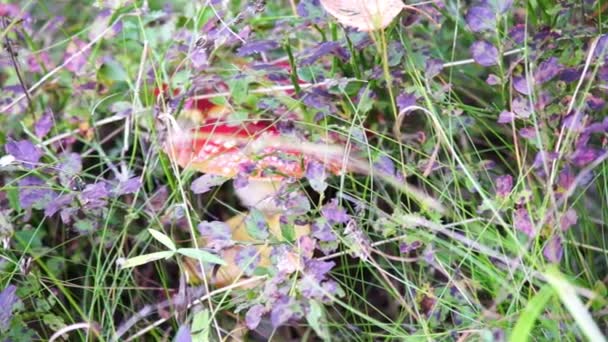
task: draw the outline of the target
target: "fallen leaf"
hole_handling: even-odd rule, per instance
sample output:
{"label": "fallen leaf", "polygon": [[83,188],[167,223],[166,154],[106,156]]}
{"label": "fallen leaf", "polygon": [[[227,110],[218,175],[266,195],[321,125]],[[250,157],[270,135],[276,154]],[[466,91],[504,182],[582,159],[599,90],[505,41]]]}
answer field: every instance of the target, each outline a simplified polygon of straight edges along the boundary
{"label": "fallen leaf", "polygon": [[401,0],[320,0],[321,4],[325,9],[329,13],[344,25],[356,28],[361,31],[371,31],[387,27],[405,6]]}

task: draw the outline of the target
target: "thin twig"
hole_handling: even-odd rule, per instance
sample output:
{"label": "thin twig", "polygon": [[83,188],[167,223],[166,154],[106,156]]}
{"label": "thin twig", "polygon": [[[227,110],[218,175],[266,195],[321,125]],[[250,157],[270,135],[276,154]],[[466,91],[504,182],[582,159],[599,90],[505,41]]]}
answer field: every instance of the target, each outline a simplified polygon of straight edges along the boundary
{"label": "thin twig", "polygon": [[64,327],[58,330],[50,337],[49,342],[52,342],[56,340],[62,336],[62,335],[75,330],[84,329],[92,331],[95,335],[99,335],[99,332],[97,327],[96,324],[89,323],[85,322],[81,322],[81,323],[72,324]]}
{"label": "thin twig", "polygon": [[[16,75],[21,86],[28,103],[28,107],[33,117],[34,121],[36,121],[36,116],[34,112],[34,108],[33,103],[26,84],[21,74],[20,70],[19,65],[15,57],[16,53],[13,49],[12,44],[7,34],[4,38],[5,38],[5,44],[7,51],[9,55],[15,71]],[[3,27],[6,31],[8,29],[7,18],[3,16]]]}

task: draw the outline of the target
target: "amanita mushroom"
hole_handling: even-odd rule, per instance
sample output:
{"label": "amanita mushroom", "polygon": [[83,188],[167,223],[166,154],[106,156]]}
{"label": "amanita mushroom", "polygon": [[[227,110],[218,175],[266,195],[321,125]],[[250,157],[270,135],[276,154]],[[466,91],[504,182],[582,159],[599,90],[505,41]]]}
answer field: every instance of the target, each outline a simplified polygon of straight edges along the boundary
{"label": "amanita mushroom", "polygon": [[[305,142],[282,137],[280,132],[270,121],[244,122],[232,125],[228,122],[218,119],[208,119],[198,128],[170,132],[165,148],[170,157],[181,167],[192,169],[208,174],[217,175],[233,179],[241,173],[247,178],[248,186],[236,187],[235,192],[245,206],[259,210],[264,213],[271,232],[278,240],[282,241],[279,220],[281,209],[275,205],[274,197],[280,181],[287,178],[296,179],[304,177],[305,171],[304,165],[311,159],[325,160],[329,172],[337,174],[340,170],[340,160],[322,157],[323,151],[310,151],[306,153],[299,144],[305,145]],[[234,246],[222,250],[222,256],[227,264],[216,271],[210,282],[221,287],[232,283],[241,272],[234,259],[240,247]],[[243,216],[237,216],[227,221],[232,228],[233,242],[244,243],[253,241],[244,228]],[[270,248],[266,246],[259,246],[261,265],[269,265]],[[306,226],[296,226],[296,237],[309,234],[310,228]]]}

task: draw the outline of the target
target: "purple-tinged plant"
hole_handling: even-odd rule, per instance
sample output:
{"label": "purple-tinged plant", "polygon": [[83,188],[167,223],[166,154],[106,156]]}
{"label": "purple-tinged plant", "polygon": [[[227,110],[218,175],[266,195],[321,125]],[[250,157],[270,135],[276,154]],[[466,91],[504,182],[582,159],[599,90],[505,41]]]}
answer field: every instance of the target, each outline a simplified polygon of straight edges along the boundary
{"label": "purple-tinged plant", "polygon": [[16,294],[17,287],[13,285],[9,285],[0,292],[0,332],[5,331],[9,328],[10,324],[13,314],[13,309],[15,305],[19,302],[19,298]]}
{"label": "purple-tinged plant", "polygon": [[561,261],[563,254],[562,238],[558,234],[548,240],[543,250],[543,255],[549,262],[554,263],[558,263]]}
{"label": "purple-tinged plant", "polygon": [[515,120],[516,116],[513,112],[509,111],[502,111],[499,116],[497,122],[500,124],[504,124],[513,122]]}
{"label": "purple-tinged plant", "polygon": [[560,71],[558,75],[558,79],[567,83],[571,83],[576,81],[580,79],[581,73],[581,71],[577,68],[565,68]]}
{"label": "purple-tinged plant", "polygon": [[234,245],[234,241],[232,241],[232,234],[231,227],[227,224],[223,222],[219,221],[204,221],[199,223],[197,227],[200,234],[202,238],[206,239],[206,247],[215,250],[220,250]]}
{"label": "purple-tinged plant", "polygon": [[246,276],[251,276],[256,268],[260,262],[261,258],[257,249],[255,246],[245,246],[240,248],[235,257],[235,262],[237,266],[241,269]]}
{"label": "purple-tinged plant", "polygon": [[536,139],[537,136],[536,131],[534,127],[523,127],[525,128],[521,128],[518,132],[521,137],[527,139],[531,140]]}
{"label": "purple-tinged plant", "polygon": [[257,328],[257,327],[260,323],[263,315],[267,312],[266,308],[262,305],[261,304],[257,304],[251,307],[250,307],[245,316],[245,322],[248,329],[253,330]]}
{"label": "purple-tinged plant", "polygon": [[376,170],[378,171],[382,174],[390,176],[394,176],[396,174],[396,170],[395,165],[393,161],[389,156],[385,155],[380,155],[374,162],[373,166],[375,171]]}
{"label": "purple-tinged plant", "polygon": [[87,185],[80,195],[80,197],[84,207],[88,209],[96,209],[105,207],[108,199],[110,195],[110,191],[108,189],[108,185],[103,181],[101,181],[96,183]]}
{"label": "purple-tinged plant", "polygon": [[321,208],[321,212],[322,216],[326,219],[328,223],[333,225],[346,223],[350,218],[345,209],[340,206],[335,198],[330,201],[330,202],[326,204]]}
{"label": "purple-tinged plant", "polygon": [[47,112],[35,123],[34,127],[34,131],[37,137],[41,138],[45,136],[49,133],[53,126],[54,122],[53,116],[51,112]]}
{"label": "purple-tinged plant", "polygon": [[525,25],[523,24],[516,24],[516,25],[512,27],[509,31],[508,36],[511,40],[512,39],[515,44],[520,45],[523,43],[526,36],[526,32]]}
{"label": "purple-tinged plant", "polygon": [[19,204],[22,209],[28,209],[32,208],[41,210],[45,208],[49,202],[51,202],[56,196],[54,192],[48,186],[44,180],[34,176],[27,176],[18,181],[19,190]]}
{"label": "purple-tinged plant", "polygon": [[72,194],[63,194],[56,196],[53,200],[48,202],[48,203],[44,209],[45,216],[49,217],[54,215],[54,214],[67,207],[73,202],[75,196]]}
{"label": "purple-tinged plant", "polygon": [[[57,166],[60,184],[65,187],[71,187],[73,180],[82,170],[82,160],[80,154],[76,153],[64,153],[59,156],[59,162]],[[78,190],[77,188],[72,190]]]}
{"label": "purple-tinged plant", "polygon": [[581,167],[585,166],[594,161],[601,154],[600,150],[591,147],[585,146],[579,146],[570,157],[571,162],[576,166]]}
{"label": "purple-tinged plant", "polygon": [[310,160],[306,165],[306,171],[305,175],[308,180],[310,185],[317,193],[322,194],[326,189],[328,185],[325,181],[327,177],[327,173],[323,164],[314,160]]}
{"label": "purple-tinged plant", "polygon": [[117,185],[114,190],[114,194],[117,196],[136,193],[141,188],[142,184],[140,177],[132,177],[125,180],[121,180]]}
{"label": "purple-tinged plant", "polygon": [[487,30],[494,30],[496,26],[496,16],[493,10],[486,6],[472,6],[468,11],[466,15],[466,21],[471,31],[475,32],[479,32]]}
{"label": "purple-tinged plant", "polygon": [[543,84],[549,81],[558,75],[562,71],[563,67],[559,62],[556,57],[551,57],[539,64],[538,68],[534,71],[534,79],[536,84]]}
{"label": "purple-tinged plant", "polygon": [[533,238],[536,236],[536,232],[534,226],[530,217],[527,209],[522,207],[514,210],[513,215],[513,224],[515,229],[527,235],[531,238]]}
{"label": "purple-tinged plant", "polygon": [[[529,80],[525,77],[521,76],[516,76],[514,77],[513,78],[513,88],[521,94],[525,95],[529,95],[531,92],[531,88],[532,84],[529,84]],[[530,79],[530,83],[532,83],[531,81]]]}
{"label": "purple-tinged plant", "polygon": [[399,250],[401,254],[407,255],[414,251],[418,250],[423,245],[421,241],[417,240],[414,241],[410,243],[406,242],[402,242],[399,246]]}
{"label": "purple-tinged plant", "polygon": [[496,75],[494,74],[489,74],[486,80],[486,82],[487,84],[492,86],[502,84],[502,80]]}
{"label": "purple-tinged plant", "polygon": [[431,58],[426,61],[425,70],[425,76],[427,79],[431,79],[440,74],[443,68],[443,62],[439,59]]}
{"label": "purple-tinged plant", "polygon": [[190,332],[190,330],[187,324],[184,324],[179,327],[175,337],[175,342],[192,342],[192,336]]}
{"label": "purple-tinged plant", "polygon": [[284,324],[291,319],[296,319],[301,318],[303,314],[301,305],[296,301],[292,298],[288,296],[283,296],[276,301],[272,307],[270,317],[272,326],[276,328]]}
{"label": "purple-tinged plant", "polygon": [[311,230],[312,236],[322,242],[331,242],[337,240],[337,236],[333,231],[331,226],[325,218],[316,218],[311,225]]}
{"label": "purple-tinged plant", "polygon": [[259,40],[255,41],[251,41],[244,44],[238,51],[237,56],[247,56],[258,53],[264,53],[279,48],[278,42],[271,40]]}
{"label": "purple-tinged plant", "polygon": [[306,51],[305,57],[301,58],[300,65],[303,66],[308,66],[313,64],[321,58],[328,55],[332,55],[338,57],[343,61],[347,61],[350,57],[350,53],[345,49],[337,42],[325,42],[319,44],[310,50]]}
{"label": "purple-tinged plant", "polygon": [[344,238],[352,253],[362,260],[366,261],[370,259],[372,249],[370,240],[364,232],[360,228],[354,220],[350,220],[347,225],[344,231]]}
{"label": "purple-tinged plant", "polygon": [[513,188],[513,177],[510,175],[504,175],[496,178],[495,182],[496,186],[496,195],[499,197],[504,198],[508,197]]}
{"label": "purple-tinged plant", "polygon": [[29,71],[33,73],[38,73],[43,72],[44,69],[49,69],[52,67],[52,63],[50,55],[45,50],[37,54],[33,54],[28,55],[26,61]]}
{"label": "purple-tinged plant", "polygon": [[399,110],[402,111],[406,108],[416,105],[417,101],[417,96],[413,93],[402,93],[396,97],[396,102]]}
{"label": "purple-tinged plant", "polygon": [[577,212],[572,208],[570,208],[561,216],[560,221],[560,227],[562,231],[566,231],[568,230],[578,222],[578,217]]}
{"label": "purple-tinged plant", "polygon": [[35,165],[40,159],[43,155],[43,152],[31,142],[27,140],[20,140],[18,141],[10,140],[5,144],[5,149],[6,153],[12,155],[18,161],[22,162],[24,167],[31,169],[35,167]]}
{"label": "purple-tinged plant", "polygon": [[531,115],[532,111],[532,109],[530,106],[529,100],[525,97],[517,96],[512,100],[511,107],[512,111],[516,114],[517,118],[523,119],[527,118]]}
{"label": "purple-tinged plant", "polygon": [[594,111],[600,111],[605,107],[606,103],[604,99],[595,96],[591,94],[589,94],[586,99],[586,103],[589,108],[590,109]]}
{"label": "purple-tinged plant", "polygon": [[209,191],[213,188],[222,184],[227,181],[226,177],[225,177],[208,173],[199,177],[191,183],[191,190],[196,194],[201,194],[205,193]]}
{"label": "purple-tinged plant", "polygon": [[477,64],[487,67],[495,65],[498,63],[499,54],[498,50],[495,46],[490,43],[486,41],[477,41],[472,44],[470,48],[470,53]]}
{"label": "purple-tinged plant", "polygon": [[[77,74],[84,68],[87,63],[88,58],[90,54],[90,50],[88,49],[85,50],[86,43],[78,38],[74,38],[68,45],[65,53],[62,60],[68,60],[73,57],[73,59],[68,62],[65,67],[67,70]],[[74,57],[77,53],[78,55]]]}

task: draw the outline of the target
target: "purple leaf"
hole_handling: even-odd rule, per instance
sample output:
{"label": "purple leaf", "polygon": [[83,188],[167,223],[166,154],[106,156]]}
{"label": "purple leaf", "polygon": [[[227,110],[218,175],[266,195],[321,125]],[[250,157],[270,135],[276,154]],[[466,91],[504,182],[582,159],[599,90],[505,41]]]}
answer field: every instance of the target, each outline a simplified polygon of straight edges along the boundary
{"label": "purple leaf", "polygon": [[533,127],[524,127],[519,130],[519,134],[522,138],[529,139],[534,139],[537,137],[535,128]]}
{"label": "purple leaf", "polygon": [[208,54],[206,50],[202,48],[196,48],[190,55],[190,60],[194,69],[195,68],[197,70],[201,70],[205,68],[209,65]]}
{"label": "purple leaf", "polygon": [[245,318],[245,322],[248,328],[248,329],[252,330],[256,329],[260,322],[262,317],[266,311],[264,306],[260,304],[257,304],[248,309]]}
{"label": "purple leaf", "polygon": [[306,57],[302,58],[301,62],[301,66],[307,66],[311,65],[317,61],[321,58],[328,55],[333,55],[340,58],[344,62],[350,58],[349,52],[345,49],[337,42],[323,42],[306,52]]}
{"label": "purple leaf", "polygon": [[81,199],[85,207],[89,209],[101,208],[105,206],[107,202],[107,198],[111,196],[106,183],[102,181],[95,183],[86,185],[85,189],[81,192]]}
{"label": "purple leaf", "polygon": [[206,246],[211,249],[218,250],[234,245],[234,242],[232,240],[232,231],[229,225],[223,222],[219,221],[204,221],[199,223],[197,227],[201,235],[206,241]]}
{"label": "purple leaf", "polygon": [[224,177],[218,175],[208,174],[204,174],[192,182],[191,186],[191,190],[196,194],[201,194],[205,193],[209,191],[214,187],[218,186],[224,183],[227,179]]}
{"label": "purple leaf", "polygon": [[535,70],[534,77],[536,83],[541,84],[545,83],[549,81],[558,75],[562,71],[563,67],[558,61],[557,57],[552,57],[539,64],[538,68]]}
{"label": "purple leaf", "polygon": [[503,175],[505,176],[500,176],[496,178],[495,183],[496,181],[496,192],[497,196],[502,197],[507,197],[510,193],[513,187],[513,177],[510,175]]}
{"label": "purple leaf", "polygon": [[121,180],[115,189],[114,192],[116,196],[119,196],[127,194],[132,194],[137,192],[140,188],[142,184],[140,178],[141,177],[133,177],[126,180],[122,181]]}
{"label": "purple leaf", "polygon": [[401,94],[397,96],[396,101],[398,107],[400,111],[402,111],[406,108],[416,105],[417,99],[416,95],[413,93],[401,93]]}
{"label": "purple leaf", "polygon": [[381,156],[377,158],[373,165],[376,170],[383,174],[391,176],[395,175],[396,171],[395,166],[393,161],[390,157],[385,155],[381,155]]}
{"label": "purple leaf", "polygon": [[519,45],[523,43],[526,36],[526,29],[524,24],[517,24],[510,29],[508,35],[513,41],[514,42]]}
{"label": "purple leaf", "polygon": [[5,144],[5,149],[6,153],[10,154],[17,160],[25,163],[25,167],[29,168],[33,168],[33,164],[37,163],[42,156],[43,155],[42,151],[31,142],[27,140],[23,140],[17,141],[10,140]]}
{"label": "purple leaf", "polygon": [[436,76],[439,75],[443,68],[443,63],[441,60],[432,58],[426,61],[425,70],[425,75],[427,79],[431,79]]}
{"label": "purple leaf", "polygon": [[470,46],[470,52],[474,60],[479,64],[486,67],[491,66],[497,64],[498,60],[498,50],[493,45],[486,41],[477,41]]}
{"label": "purple leaf", "polygon": [[543,254],[547,260],[552,263],[559,263],[563,255],[563,251],[562,240],[560,236],[553,236],[547,243],[543,249]]}
{"label": "purple leaf", "polygon": [[559,80],[563,81],[567,83],[571,83],[576,81],[580,78],[581,74],[581,71],[576,68],[563,68],[559,73]]}
{"label": "purple leaf", "polygon": [[600,150],[590,147],[582,146],[578,147],[570,157],[573,164],[579,167],[583,167],[594,161],[600,154]]}
{"label": "purple leaf", "polygon": [[260,254],[258,250],[255,246],[243,246],[237,253],[235,257],[235,262],[237,266],[241,269],[246,276],[251,276],[256,268],[260,262],[261,258]]}
{"label": "purple leaf", "polygon": [[516,114],[517,118],[521,118],[523,119],[527,118],[531,115],[532,111],[528,99],[520,96],[516,96],[513,100],[511,104],[511,108],[514,113]]}
{"label": "purple leaf", "polygon": [[75,176],[82,171],[82,160],[80,154],[74,153],[63,153],[59,159],[59,163],[57,167],[59,171],[59,179],[62,186],[68,187]]}
{"label": "purple leaf", "polygon": [[69,60],[70,58],[74,58],[68,62],[65,67],[69,72],[77,73],[87,64],[87,60],[90,53],[90,49],[85,49],[86,43],[81,40],[76,38],[69,43],[64,54],[63,59],[65,61]]}
{"label": "purple leaf", "polygon": [[54,214],[67,207],[71,204],[74,198],[74,194],[64,194],[56,197],[46,205],[44,214],[47,217],[53,216]]}
{"label": "purple leaf", "polygon": [[566,231],[576,224],[578,220],[578,216],[576,212],[573,208],[570,208],[563,214],[560,220],[560,227],[562,231]]}
{"label": "purple leaf", "polygon": [[[16,294],[17,287],[13,285],[9,285],[0,292],[0,331],[5,331],[9,328],[13,314],[13,310],[14,306],[19,302],[19,298]],[[1,12],[1,6],[0,9]]]}
{"label": "purple leaf", "polygon": [[178,330],[175,337],[175,342],[192,342],[192,337],[188,325],[181,325]]}
{"label": "purple leaf", "polygon": [[279,46],[278,42],[271,40],[260,40],[248,42],[241,47],[238,51],[237,56],[248,56],[257,53],[263,53],[272,50],[277,49]]}
{"label": "purple leaf", "polygon": [[322,194],[326,189],[328,185],[325,181],[326,177],[327,177],[327,173],[323,164],[314,160],[312,160],[307,163],[306,168],[306,176],[311,186],[317,193]]}
{"label": "purple leaf", "polygon": [[486,80],[486,83],[489,85],[498,85],[502,83],[502,81],[498,76],[493,74],[489,74]]}
{"label": "purple leaf", "polygon": [[515,76],[513,79],[513,86],[515,90],[524,95],[529,95],[530,93],[530,86],[526,78],[521,76]]}
{"label": "purple leaf", "polygon": [[466,16],[466,21],[472,32],[478,32],[486,30],[494,30],[496,23],[496,16],[491,8],[483,6],[475,6],[470,8]]}
{"label": "purple leaf", "polygon": [[409,254],[422,246],[422,242],[418,240],[417,240],[410,243],[404,242],[399,245],[399,247],[400,253],[405,254]]}
{"label": "purple leaf", "polygon": [[19,190],[19,204],[22,209],[30,209],[28,208],[42,209],[56,197],[55,193],[50,189],[42,179],[32,176],[27,176],[18,182]]}
{"label": "purple leaf", "polygon": [[529,216],[527,209],[523,208],[518,208],[520,209],[515,210],[513,214],[513,224],[515,229],[522,232],[527,235],[532,239],[536,234],[533,224]]}
{"label": "purple leaf", "polygon": [[30,72],[37,73],[43,72],[44,69],[49,69],[52,67],[52,63],[51,58],[48,52],[42,51],[37,55],[33,53],[27,57],[26,62]]}
{"label": "purple leaf", "polygon": [[504,124],[513,122],[516,117],[514,113],[509,111],[502,111],[499,116],[498,120],[496,121],[500,124]]}
{"label": "purple leaf", "polygon": [[52,128],[54,123],[53,116],[50,112],[46,112],[35,124],[34,128],[36,136],[40,138],[41,138],[45,136],[49,133]]}
{"label": "purple leaf", "polygon": [[333,231],[331,225],[327,223],[326,219],[321,218],[317,218],[311,225],[311,230],[312,236],[323,242],[332,242],[337,240],[337,237]]}
{"label": "purple leaf", "polygon": [[326,204],[322,207],[321,212],[322,216],[331,224],[339,224],[346,223],[350,218],[345,209],[338,205],[337,201],[334,197],[330,202]]}
{"label": "purple leaf", "polygon": [[589,94],[586,99],[587,106],[592,110],[595,111],[601,111],[604,107],[606,103],[603,99],[595,96],[591,94]]}
{"label": "purple leaf", "polygon": [[315,281],[319,283],[325,279],[327,274],[337,264],[332,261],[327,262],[319,260],[311,259],[306,263],[304,272],[308,275],[312,277]]}
{"label": "purple leaf", "polygon": [[293,317],[295,313],[293,309],[294,304],[295,304],[291,298],[285,296],[280,299],[275,304],[272,308],[271,313],[271,323],[274,328],[276,328],[286,323],[289,319]]}

